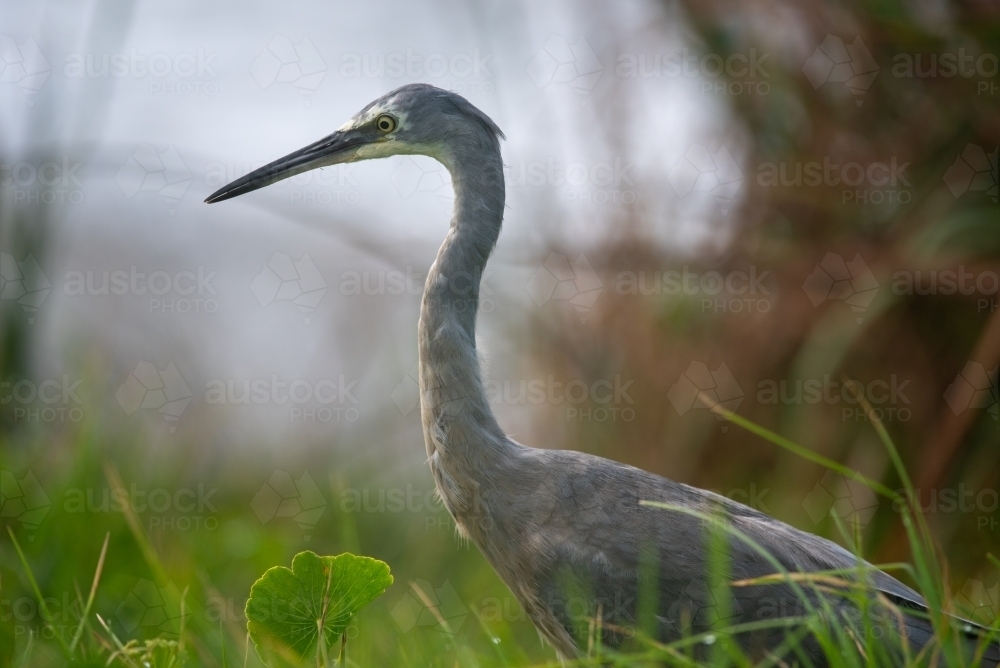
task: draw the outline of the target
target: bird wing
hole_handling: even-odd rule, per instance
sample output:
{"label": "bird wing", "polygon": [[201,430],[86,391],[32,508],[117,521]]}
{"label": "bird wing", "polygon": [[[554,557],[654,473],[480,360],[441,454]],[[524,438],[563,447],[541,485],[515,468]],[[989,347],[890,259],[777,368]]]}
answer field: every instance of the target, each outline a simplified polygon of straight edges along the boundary
{"label": "bird wing", "polygon": [[[573,451],[533,451],[549,461],[535,469],[555,473],[543,486],[551,502],[543,524],[550,544],[559,554],[560,561],[583,565],[608,590],[624,589],[639,576],[643,547],[653,540],[658,546],[662,563],[659,585],[661,600],[675,600],[692,582],[705,583],[705,564],[699,550],[705,535],[703,524],[695,515],[640,505],[640,501],[653,501],[699,513],[710,514],[722,510],[734,528],[773,557],[788,572],[849,571],[862,569],[870,584],[898,607],[918,614],[905,616],[910,638],[919,645],[933,637],[933,626],[921,613],[927,613],[926,601],[919,593],[830,540],[800,530],[727,497],[670,480],[627,465]],[[734,579],[747,579],[775,573],[774,565],[747,542],[735,540],[730,541],[730,565]],[[981,637],[987,630],[967,620],[959,620],[970,639]],[[1000,649],[993,645],[986,650],[986,661],[1000,661]],[[604,598],[612,598],[612,591],[604,591]]]}

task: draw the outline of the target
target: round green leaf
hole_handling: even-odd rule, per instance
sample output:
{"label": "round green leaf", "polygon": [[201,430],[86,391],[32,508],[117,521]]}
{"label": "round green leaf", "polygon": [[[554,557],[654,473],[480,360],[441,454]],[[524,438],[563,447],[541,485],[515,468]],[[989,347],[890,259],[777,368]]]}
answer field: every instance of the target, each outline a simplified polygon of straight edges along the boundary
{"label": "round green leaf", "polygon": [[385,591],[393,581],[388,565],[381,561],[348,553],[321,557],[310,551],[304,551],[294,556],[291,569],[282,566],[270,568],[252,587],[245,611],[248,622],[248,631],[262,659],[266,661],[273,655],[296,659],[314,655],[321,650],[318,641],[322,635],[323,650],[328,651],[343,633],[354,614]]}

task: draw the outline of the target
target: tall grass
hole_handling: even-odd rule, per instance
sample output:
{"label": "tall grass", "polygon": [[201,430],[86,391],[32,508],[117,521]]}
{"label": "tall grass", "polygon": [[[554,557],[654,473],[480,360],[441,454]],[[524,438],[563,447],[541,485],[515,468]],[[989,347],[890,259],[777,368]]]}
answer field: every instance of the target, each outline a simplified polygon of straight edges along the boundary
{"label": "tall grass", "polygon": [[[974,651],[963,639],[965,624],[948,615],[963,615],[951,598],[948,571],[917,504],[912,484],[891,438],[867,404],[869,418],[905,487],[902,493],[895,492],[715,404],[712,411],[778,446],[862,482],[900,506],[913,563],[882,565],[910,582],[926,599],[935,634],[920,651],[905,642],[904,613],[883,596],[874,596],[865,585],[865,568],[806,574],[788,572],[774,557],[719,516],[651,503],[665,511],[695,514],[706,526],[709,549],[707,581],[716,601],[709,632],[687,633],[675,642],[661,643],[636,628],[625,652],[604,645],[605,624],[600,617],[584,620],[586,657],[568,663],[575,666],[762,666],[807,665],[800,651],[804,642],[817,642],[830,666],[977,666],[986,643],[1000,641],[1000,620],[995,620]],[[122,513],[105,522],[64,523],[34,537],[31,553],[8,526],[10,551],[4,546],[0,599],[7,602],[3,623],[19,622],[1,636],[3,666],[109,665],[136,668],[179,668],[183,666],[260,666],[240,614],[245,594],[227,609],[215,610],[204,602],[223,599],[217,580],[230,591],[241,586],[247,593],[255,575],[242,564],[236,569],[244,575],[233,582],[225,559],[201,560],[197,555],[224,550],[222,532],[199,536],[199,546],[154,541],[137,511],[126,503]],[[515,605],[498,617],[488,597],[464,606],[464,614],[457,617],[445,591],[404,577],[390,595],[361,614],[350,632],[346,664],[353,666],[559,666],[552,653],[531,636],[530,625]],[[730,589],[758,585],[782,581],[794,590],[802,605],[801,616],[736,625],[729,623]],[[732,581],[726,550],[731,538],[741,540],[773,565],[775,576],[751,581]],[[107,459],[96,463],[97,450],[80,442],[77,448],[76,476],[98,467],[112,493],[127,488],[117,468]],[[462,576],[461,586],[505,595],[496,578],[473,552],[468,552]],[[778,629],[787,640],[764,658],[747,656],[738,641],[742,633]],[[359,527],[351,514],[342,514],[335,551],[365,551],[361,535],[371,527]],[[130,632],[120,624],[121,601],[137,595],[147,605],[141,624]],[[135,590],[122,594],[122,571],[136,572],[136,560],[154,586],[154,600]],[[414,629],[400,623],[398,609],[408,594],[428,616]],[[844,540],[860,558],[864,552],[859,527],[840,525]],[[263,551],[253,567],[263,571],[262,558],[280,562],[293,546]],[[384,531],[406,533],[394,517],[377,518]],[[30,595],[37,613],[22,624],[26,602],[17,593]],[[43,589],[72,581],[72,597]],[[844,616],[840,599],[859,614]]]}

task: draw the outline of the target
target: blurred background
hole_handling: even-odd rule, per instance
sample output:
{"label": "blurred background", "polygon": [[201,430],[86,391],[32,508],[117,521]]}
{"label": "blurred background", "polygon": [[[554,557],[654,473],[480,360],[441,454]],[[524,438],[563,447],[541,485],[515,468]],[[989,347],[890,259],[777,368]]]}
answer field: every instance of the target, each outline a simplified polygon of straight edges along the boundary
{"label": "blurred background", "polygon": [[[477,550],[457,539],[425,465],[416,387],[416,326],[423,281],[449,223],[452,193],[447,172],[430,158],[405,157],[309,172],[243,198],[207,207],[202,200],[222,184],[331,132],[368,102],[405,83],[426,82],[463,94],[503,128],[508,197],[505,227],[482,288],[479,340],[491,403],[507,433],[529,446],[582,450],[715,491],[844,544],[833,515],[859,529],[864,555],[880,564],[909,558],[898,509],[863,487],[714,417],[697,393],[894,489],[903,486],[856,396],[865,395],[899,447],[944,558],[955,607],[986,622],[1000,615],[999,576],[985,556],[1000,549],[1000,434],[997,369],[1000,358],[1000,167],[1000,6],[989,1],[759,2],[630,0],[614,3],[387,2],[165,3],[117,1],[0,3],[0,516],[18,539],[63,627],[43,623],[6,530],[0,540],[0,663],[11,666],[33,634],[48,642],[72,626],[77,589],[87,590],[105,533],[112,537],[95,607],[120,639],[176,634],[181,621],[196,633],[187,652],[197,666],[244,654],[243,604],[256,577],[302,550],[367,554],[389,562],[397,581],[349,631],[357,665],[520,665],[555,658]],[[448,623],[431,614],[409,583],[427,593]]]}

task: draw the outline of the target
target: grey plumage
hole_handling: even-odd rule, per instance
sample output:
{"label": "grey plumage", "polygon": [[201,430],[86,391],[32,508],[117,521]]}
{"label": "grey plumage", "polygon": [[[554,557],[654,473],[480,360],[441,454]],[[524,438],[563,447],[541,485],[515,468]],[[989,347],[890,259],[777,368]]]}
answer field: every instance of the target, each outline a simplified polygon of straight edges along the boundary
{"label": "grey plumage", "polygon": [[[429,464],[439,493],[460,532],[474,541],[515,595],[539,630],[564,658],[579,655],[587,621],[598,616],[605,627],[604,642],[619,646],[638,624],[665,640],[706,629],[716,602],[706,587],[706,523],[691,514],[640,505],[640,501],[655,501],[707,514],[722,513],[729,525],[751,542],[732,535],[727,540],[733,580],[774,574],[776,566],[752,549],[749,542],[760,544],[789,572],[811,572],[862,567],[873,594],[877,591],[905,611],[920,611],[926,605],[919,594],[829,541],[801,531],[726,498],[608,460],[576,452],[527,448],[507,437],[494,418],[485,395],[474,341],[480,279],[501,228],[505,198],[499,127],[462,97],[427,85],[406,85],[371,103],[334,134],[225,186],[206,201],[224,200],[309,169],[344,162],[410,153],[434,156],[450,170],[455,191],[454,213],[448,234],[427,277],[419,322],[419,362],[422,423]],[[803,599],[788,583],[734,588],[729,623],[790,617],[803,613]],[[744,634],[738,639],[752,654],[775,648],[785,637],[779,630]],[[905,615],[910,641],[918,647],[932,635],[932,627],[918,614]],[[818,645],[804,642],[798,660],[824,664]],[[852,607],[836,596],[826,599],[846,620]],[[651,600],[655,614],[644,620],[637,617],[641,600]],[[806,598],[818,602],[821,595],[807,587]],[[1000,662],[1000,652],[991,647],[989,661]]]}

